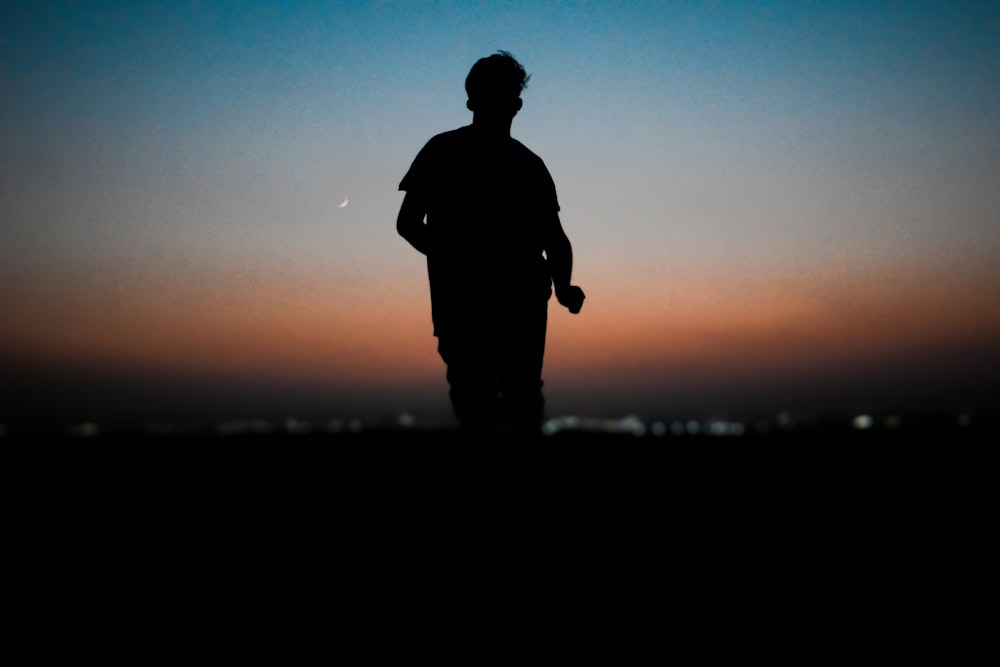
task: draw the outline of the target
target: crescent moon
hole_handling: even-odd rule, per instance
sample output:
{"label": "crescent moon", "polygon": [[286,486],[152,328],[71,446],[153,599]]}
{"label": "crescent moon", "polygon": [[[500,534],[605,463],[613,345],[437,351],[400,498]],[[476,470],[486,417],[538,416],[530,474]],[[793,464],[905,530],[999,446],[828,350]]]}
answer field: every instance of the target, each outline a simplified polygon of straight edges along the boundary
{"label": "crescent moon", "polygon": [[345,199],[337,206],[340,208],[344,208],[348,205],[349,201],[349,199],[345,197]]}

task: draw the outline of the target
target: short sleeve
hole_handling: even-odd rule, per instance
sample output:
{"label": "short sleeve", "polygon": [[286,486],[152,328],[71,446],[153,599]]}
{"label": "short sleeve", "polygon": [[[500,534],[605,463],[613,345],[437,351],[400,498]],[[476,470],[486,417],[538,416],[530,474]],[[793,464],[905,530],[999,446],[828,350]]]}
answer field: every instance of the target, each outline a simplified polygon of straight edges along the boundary
{"label": "short sleeve", "polygon": [[560,207],[557,196],[555,184],[550,173],[542,160],[536,157],[538,168],[538,204],[542,210],[549,212],[560,212]]}
{"label": "short sleeve", "polygon": [[555,184],[547,169],[545,171],[548,183],[547,187],[546,204],[551,211],[556,212],[560,212],[560,206],[558,200]]}
{"label": "short sleeve", "polygon": [[432,167],[435,141],[431,140],[420,150],[406,173],[399,184],[398,190],[411,192],[420,191],[425,192],[428,188],[430,175],[434,173]]}

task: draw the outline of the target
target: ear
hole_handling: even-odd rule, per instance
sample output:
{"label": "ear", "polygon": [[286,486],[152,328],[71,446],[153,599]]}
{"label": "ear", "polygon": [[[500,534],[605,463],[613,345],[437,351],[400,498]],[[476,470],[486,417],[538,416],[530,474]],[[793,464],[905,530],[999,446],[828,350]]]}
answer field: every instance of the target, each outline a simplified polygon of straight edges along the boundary
{"label": "ear", "polygon": [[514,109],[515,113],[521,110],[523,104],[523,100],[520,98],[516,98],[515,104],[514,105]]}
{"label": "ear", "polygon": [[468,110],[475,112],[475,109],[473,103],[471,99],[467,99],[466,106]]}

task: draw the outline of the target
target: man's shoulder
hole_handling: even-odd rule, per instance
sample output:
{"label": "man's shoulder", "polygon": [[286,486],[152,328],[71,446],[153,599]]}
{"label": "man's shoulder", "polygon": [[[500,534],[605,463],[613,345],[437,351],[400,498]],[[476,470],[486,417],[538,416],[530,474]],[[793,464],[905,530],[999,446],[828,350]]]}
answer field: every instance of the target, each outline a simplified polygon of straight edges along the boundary
{"label": "man's shoulder", "polygon": [[515,148],[516,153],[521,159],[543,165],[545,164],[541,157],[520,141],[516,139],[512,138],[512,142]]}
{"label": "man's shoulder", "polygon": [[524,169],[528,169],[548,175],[548,170],[542,158],[518,140],[512,138],[512,143],[515,149],[514,154],[517,160]]}
{"label": "man's shoulder", "polygon": [[470,126],[464,126],[457,128],[441,132],[432,136],[427,142],[427,146],[442,147],[452,146],[466,143],[469,139]]}

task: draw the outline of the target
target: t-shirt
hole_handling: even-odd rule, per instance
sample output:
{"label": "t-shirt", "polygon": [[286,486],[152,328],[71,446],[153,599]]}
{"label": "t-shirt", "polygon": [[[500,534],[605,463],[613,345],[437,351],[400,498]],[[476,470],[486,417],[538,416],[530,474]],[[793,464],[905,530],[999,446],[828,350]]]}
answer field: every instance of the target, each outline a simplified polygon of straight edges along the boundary
{"label": "t-shirt", "polygon": [[559,210],[554,183],[543,161],[513,137],[491,142],[484,138],[470,125],[433,136],[419,152],[398,188],[419,195],[426,206],[429,242],[428,267],[436,323],[444,309],[468,307],[474,292],[490,291],[496,295],[550,295],[551,281],[543,254],[545,226]]}

